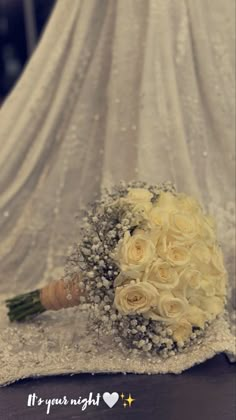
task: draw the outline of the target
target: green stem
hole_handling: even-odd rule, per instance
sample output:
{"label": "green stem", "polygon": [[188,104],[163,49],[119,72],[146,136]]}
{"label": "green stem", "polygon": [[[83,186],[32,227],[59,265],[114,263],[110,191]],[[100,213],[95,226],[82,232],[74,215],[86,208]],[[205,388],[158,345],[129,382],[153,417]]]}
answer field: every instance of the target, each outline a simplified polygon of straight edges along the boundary
{"label": "green stem", "polygon": [[42,305],[40,299],[40,290],[34,290],[34,291],[16,296],[10,299],[6,299],[6,305],[8,308],[8,314],[10,321],[23,321],[31,318],[38,315],[46,310]]}

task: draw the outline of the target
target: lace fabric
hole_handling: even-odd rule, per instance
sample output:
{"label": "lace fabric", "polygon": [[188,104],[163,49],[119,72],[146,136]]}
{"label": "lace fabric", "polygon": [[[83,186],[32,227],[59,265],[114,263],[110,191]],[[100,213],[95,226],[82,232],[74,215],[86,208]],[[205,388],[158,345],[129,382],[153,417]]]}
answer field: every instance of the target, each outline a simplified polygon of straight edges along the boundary
{"label": "lace fabric", "polygon": [[[221,0],[179,0],[175,2],[168,0],[120,0],[116,2],[103,1],[59,0],[41,40],[23,75],[6,101],[0,113],[1,174],[0,181],[0,294],[2,302],[7,297],[43,286],[49,281],[61,277],[68,248],[79,236],[75,218],[78,208],[94,200],[103,188],[124,180],[139,179],[152,183],[169,180],[175,183],[178,190],[195,195],[216,218],[229,274],[229,301],[227,313],[235,322],[234,243],[235,162],[234,149],[235,81],[234,77],[235,41],[234,2]],[[179,372],[222,351],[234,354],[233,327],[229,331],[227,319],[217,320],[203,343],[187,355],[182,353],[177,359],[165,361],[162,367],[157,360],[149,362],[136,358],[127,364],[125,355],[116,351],[114,359],[109,359],[108,353],[114,351],[112,337],[99,338],[102,348],[111,350],[96,354],[98,338],[84,333],[91,327],[79,308],[41,315],[37,322],[17,326],[8,322],[4,303],[0,304],[0,383],[4,384],[26,376],[90,371]]]}

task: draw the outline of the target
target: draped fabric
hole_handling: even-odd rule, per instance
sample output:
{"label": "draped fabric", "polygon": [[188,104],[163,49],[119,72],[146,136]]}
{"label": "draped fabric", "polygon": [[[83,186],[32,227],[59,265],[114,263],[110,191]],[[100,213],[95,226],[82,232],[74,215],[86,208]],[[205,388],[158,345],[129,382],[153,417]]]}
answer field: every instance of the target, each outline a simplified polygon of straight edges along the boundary
{"label": "draped fabric", "polygon": [[[6,297],[37,288],[62,275],[68,247],[78,239],[77,210],[100,195],[102,189],[120,181],[138,179],[154,183],[170,180],[176,184],[177,190],[195,195],[216,218],[229,276],[229,306],[231,318],[235,320],[234,303],[234,259],[235,145],[235,5],[234,0],[116,0],[59,0],[38,46],[19,81],[7,99],[0,112],[0,295],[0,383],[6,383],[25,376],[81,371],[122,371],[121,362],[108,363],[103,355],[97,355],[92,364],[86,364],[86,353],[83,349],[82,330],[86,336],[85,321],[78,308],[54,314],[43,314],[36,323],[28,323],[19,327],[8,322],[3,301]],[[177,370],[167,361],[166,371],[180,371],[221,351],[233,352],[233,340],[226,320],[221,320],[215,327],[214,339],[210,335],[205,350],[182,360]],[[151,367],[134,360],[130,371],[162,371],[154,363]]]}

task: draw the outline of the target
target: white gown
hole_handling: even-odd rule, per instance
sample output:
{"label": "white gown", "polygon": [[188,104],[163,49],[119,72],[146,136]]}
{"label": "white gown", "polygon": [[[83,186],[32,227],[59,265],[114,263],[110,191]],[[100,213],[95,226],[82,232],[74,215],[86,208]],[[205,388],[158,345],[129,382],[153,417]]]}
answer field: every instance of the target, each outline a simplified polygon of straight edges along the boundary
{"label": "white gown", "polygon": [[[68,246],[79,238],[75,218],[78,207],[94,200],[104,186],[108,186],[121,180],[141,179],[154,183],[169,179],[175,183],[178,190],[197,196],[217,219],[232,291],[234,279],[234,213],[235,191],[234,177],[235,99],[235,41],[234,0],[120,0],[116,1],[102,0],[59,0],[43,36],[23,75],[7,99],[0,112],[0,300],[18,293],[34,289],[62,275]],[[22,377],[66,372],[93,371],[178,372],[221,351],[233,352],[233,338],[224,320],[220,321],[201,347],[191,353],[165,363],[134,360],[128,363],[117,353],[115,359],[110,356],[115,352],[110,343],[104,343],[103,352],[95,354],[96,340],[87,337],[85,321],[78,308],[57,313],[43,314],[37,322],[18,326],[9,324],[3,302],[0,306],[0,384],[6,383]],[[230,314],[236,318],[231,306]]]}

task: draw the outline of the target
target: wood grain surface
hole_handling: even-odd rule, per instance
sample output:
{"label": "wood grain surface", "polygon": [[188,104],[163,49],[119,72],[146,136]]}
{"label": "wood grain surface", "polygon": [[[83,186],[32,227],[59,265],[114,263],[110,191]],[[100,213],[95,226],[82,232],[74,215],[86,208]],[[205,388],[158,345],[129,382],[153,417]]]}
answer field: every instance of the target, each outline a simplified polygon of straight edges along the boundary
{"label": "wood grain surface", "polygon": [[[229,363],[224,355],[220,355],[179,375],[136,375],[130,374],[126,375],[120,374],[113,375],[107,374],[91,375],[85,374],[70,376],[59,376],[35,379],[25,379],[4,388],[0,388],[0,420],[26,420],[30,419],[39,420],[47,419],[64,420],[75,419],[98,420],[115,419],[156,420],[236,420],[236,366]],[[99,407],[89,406],[85,411],[81,411],[81,406],[53,406],[48,416],[46,412],[46,406],[34,407],[27,407],[28,395],[35,392],[39,398],[60,398],[65,395],[69,398],[87,397],[90,392],[103,394],[105,391],[123,393],[127,397],[130,392],[135,400],[131,407],[123,407],[121,400],[111,409],[101,400]]]}

